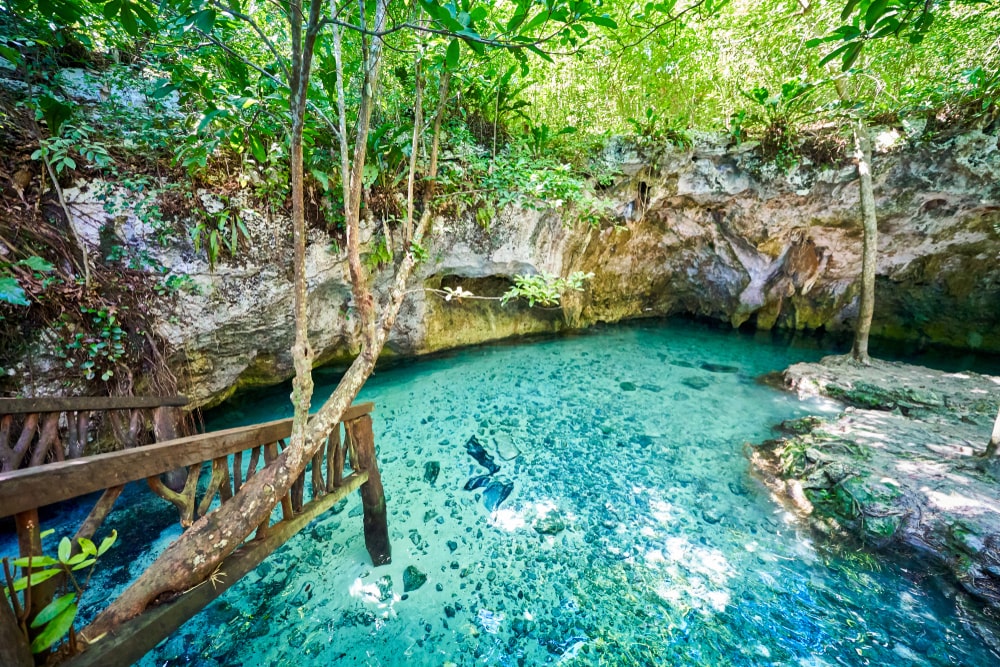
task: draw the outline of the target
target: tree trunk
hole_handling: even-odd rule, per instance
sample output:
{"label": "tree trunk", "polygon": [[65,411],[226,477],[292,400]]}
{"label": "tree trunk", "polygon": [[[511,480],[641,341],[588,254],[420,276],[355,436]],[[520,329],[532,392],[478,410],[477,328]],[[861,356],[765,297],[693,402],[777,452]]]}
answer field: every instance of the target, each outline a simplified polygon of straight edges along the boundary
{"label": "tree trunk", "polygon": [[[858,318],[856,322],[854,339],[851,355],[855,361],[867,365],[871,363],[868,351],[869,337],[874,310],[875,279],[877,259],[877,223],[871,166],[872,162],[870,137],[864,121],[858,116],[852,116],[851,123],[859,183],[863,240],[861,289]],[[838,77],[834,81],[837,93],[842,103],[848,102],[848,96],[844,80]]]}
{"label": "tree trunk", "polygon": [[855,118],[852,123],[859,180],[863,235],[863,244],[861,289],[859,310],[851,356],[857,361],[866,365],[871,364],[868,350],[870,330],[874,312],[875,284],[877,257],[878,234],[871,168],[871,143],[867,128],[861,118]]}
{"label": "tree trunk", "polygon": [[983,455],[984,458],[989,459],[995,459],[1000,460],[1000,410],[999,410],[993,426],[991,438]]}
{"label": "tree trunk", "polygon": [[414,191],[417,157],[423,121],[422,108],[422,94],[423,86],[421,66],[421,58],[418,52],[415,61],[415,89],[414,112],[414,124],[411,145],[411,153],[409,161],[409,169],[407,185],[407,212],[404,239],[404,249],[413,241]]}

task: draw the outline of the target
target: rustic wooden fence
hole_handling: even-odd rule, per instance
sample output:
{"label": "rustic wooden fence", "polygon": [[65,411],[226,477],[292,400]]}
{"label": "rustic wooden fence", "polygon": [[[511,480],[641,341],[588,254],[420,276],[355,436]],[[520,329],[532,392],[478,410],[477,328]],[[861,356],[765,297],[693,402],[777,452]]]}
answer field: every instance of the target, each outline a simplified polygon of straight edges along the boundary
{"label": "rustic wooden fence", "polygon": [[[98,492],[100,496],[74,536],[91,538],[106,518],[126,483],[145,479],[153,491],[178,507],[180,523],[185,527],[230,500],[248,478],[276,460],[291,434],[291,419],[287,419],[175,439],[144,446],[69,460],[55,456],[51,463],[0,473],[0,518],[14,515],[21,556],[40,555],[38,508]],[[199,585],[162,604],[153,607],[61,664],[75,667],[131,664],[263,561],[272,552],[353,491],[360,490],[363,502],[365,543],[375,565],[388,563],[390,556],[383,489],[375,456],[371,416],[371,402],[350,407],[307,467],[275,509],[281,516],[274,524],[271,516],[258,526],[256,534],[226,559],[213,575],[211,584]],[[11,608],[0,609],[0,638],[18,629],[10,627]],[[162,477],[177,470],[187,471],[180,489],[171,488]],[[44,408],[54,408],[65,414],[66,404],[35,405],[39,423],[49,423]],[[51,599],[55,589],[42,585],[31,587],[40,600]],[[15,664],[0,645],[0,664]],[[49,441],[46,447],[66,450],[69,443]],[[75,410],[78,414],[89,408],[82,405]],[[311,496],[306,500],[307,476]],[[39,447],[37,426],[34,446]],[[36,597],[35,610],[43,607]]]}

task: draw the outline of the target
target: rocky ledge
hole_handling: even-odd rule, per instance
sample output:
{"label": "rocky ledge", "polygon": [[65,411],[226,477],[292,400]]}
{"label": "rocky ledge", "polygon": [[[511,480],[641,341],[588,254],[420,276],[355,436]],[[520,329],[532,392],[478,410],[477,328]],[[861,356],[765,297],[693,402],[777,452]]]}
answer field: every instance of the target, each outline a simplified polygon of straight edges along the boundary
{"label": "rocky ledge", "polygon": [[1000,378],[969,373],[947,373],[909,365],[876,361],[867,368],[842,357],[829,357],[816,364],[796,364],[783,373],[784,385],[802,396],[821,395],[847,404],[838,417],[831,419],[808,417],[781,424],[785,436],[751,449],[752,466],[773,492],[788,502],[820,531],[832,536],[851,535],[877,550],[899,549],[921,555],[952,573],[963,588],[986,603],[994,617],[1000,610],[1000,459],[982,459],[1000,398]]}

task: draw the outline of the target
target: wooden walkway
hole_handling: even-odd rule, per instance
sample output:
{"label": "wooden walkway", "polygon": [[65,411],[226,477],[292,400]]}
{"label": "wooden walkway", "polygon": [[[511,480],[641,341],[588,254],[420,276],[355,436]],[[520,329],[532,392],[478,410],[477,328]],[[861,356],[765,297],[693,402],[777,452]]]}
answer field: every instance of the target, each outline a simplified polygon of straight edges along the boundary
{"label": "wooden walkway", "polygon": [[[82,451],[93,410],[126,410],[130,418],[117,422],[132,425],[143,418],[133,416],[141,410],[158,410],[162,428],[171,431],[161,409],[186,403],[176,396],[170,399],[120,399],[112,406],[104,399],[46,399],[17,401],[0,398],[0,454],[26,463],[43,447],[48,462],[0,473],[0,517],[15,516],[21,556],[42,555],[38,532],[38,508],[97,492],[103,492],[74,536],[92,538],[128,482],[146,480],[152,490],[177,508],[184,528],[233,498],[245,481],[277,459],[291,433],[291,418],[166,441],[93,456],[66,458],[69,451]],[[132,664],[263,561],[271,553],[354,490],[362,491],[365,539],[374,564],[390,562],[384,496],[375,455],[370,402],[350,407],[309,465],[275,509],[280,515],[275,523],[271,517],[257,528],[256,534],[228,557],[210,579],[165,603],[153,606],[82,652],[59,663],[76,667]],[[19,629],[10,625],[12,611],[6,598],[0,598],[0,639]],[[35,611],[43,607],[39,600],[52,599],[58,584],[33,586]],[[32,664],[15,661],[13,648],[0,641],[0,664]]]}

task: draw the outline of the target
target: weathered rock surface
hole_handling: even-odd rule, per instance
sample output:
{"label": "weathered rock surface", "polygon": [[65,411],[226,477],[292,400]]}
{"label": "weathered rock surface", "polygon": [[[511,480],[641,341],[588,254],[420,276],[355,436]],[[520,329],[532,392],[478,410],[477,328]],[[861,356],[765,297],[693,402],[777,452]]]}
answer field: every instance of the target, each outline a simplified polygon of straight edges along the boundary
{"label": "weathered rock surface", "polygon": [[876,549],[902,548],[919,553],[950,570],[965,589],[1000,612],[1000,462],[979,458],[989,440],[993,416],[1000,401],[1000,378],[964,373],[944,373],[923,368],[878,362],[866,368],[841,358],[830,357],[817,364],[797,364],[784,373],[787,386],[804,394],[820,394],[853,403],[834,421],[809,418],[782,425],[788,436],[751,449],[752,464],[775,493],[789,500],[814,526],[827,533],[847,532]]}
{"label": "weathered rock surface", "polygon": [[[669,150],[653,162],[616,143],[606,151],[606,161],[621,174],[616,185],[602,193],[613,212],[601,227],[576,223],[562,210],[505,209],[483,230],[469,210],[460,219],[437,219],[434,234],[389,341],[387,354],[416,355],[451,347],[630,318],[689,313],[762,328],[843,330],[850,327],[856,311],[861,242],[857,220],[858,190],[853,167],[802,166],[780,175],[748,144],[732,149],[705,139],[689,150]],[[946,139],[918,142],[877,155],[874,163],[880,232],[877,299],[874,335],[1000,352],[1000,234],[1000,151],[996,135],[974,130]],[[179,293],[174,304],[163,307],[161,331],[174,348],[170,361],[187,394],[198,404],[217,403],[239,387],[278,383],[292,375],[291,260],[289,225],[280,215],[265,215],[236,194],[227,205],[250,229],[251,240],[236,262],[223,262],[212,270],[192,247],[163,249],[153,241],[155,232],[133,214],[109,216],[101,184],[82,182],[67,190],[78,233],[96,247],[102,228],[112,230],[122,241],[145,249],[172,272],[192,276],[196,291]],[[311,230],[307,255],[311,341],[321,363],[347,360],[356,350],[358,341],[344,254],[323,231]],[[576,270],[595,273],[584,294],[569,294],[560,310],[480,300],[445,300],[432,289],[460,286],[478,295],[499,296],[510,286],[512,275],[545,272],[564,276]],[[375,293],[383,295],[386,275],[374,278]],[[362,229],[362,243],[372,239],[373,225]],[[198,195],[209,209],[213,194]]]}

